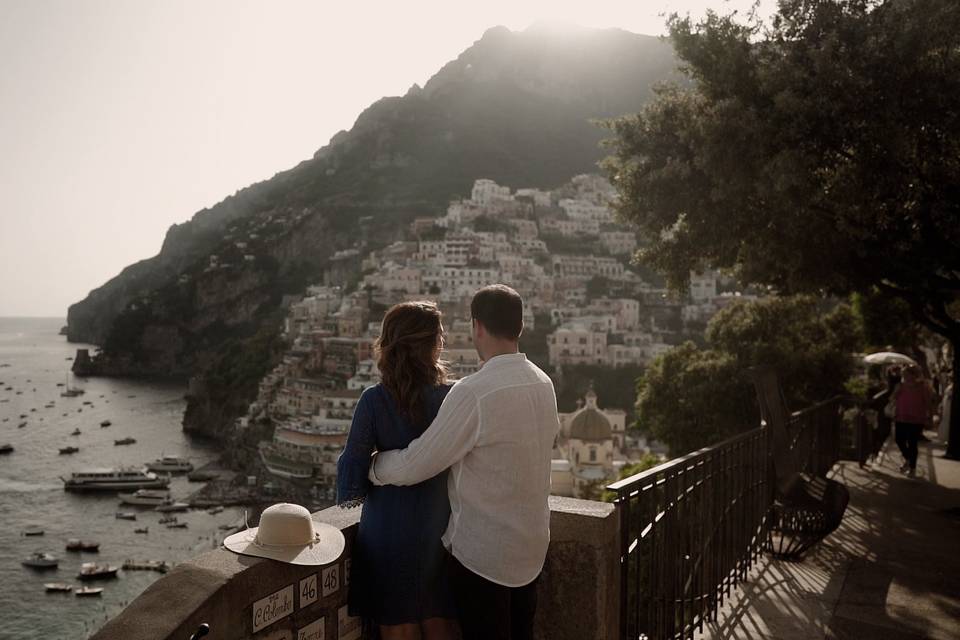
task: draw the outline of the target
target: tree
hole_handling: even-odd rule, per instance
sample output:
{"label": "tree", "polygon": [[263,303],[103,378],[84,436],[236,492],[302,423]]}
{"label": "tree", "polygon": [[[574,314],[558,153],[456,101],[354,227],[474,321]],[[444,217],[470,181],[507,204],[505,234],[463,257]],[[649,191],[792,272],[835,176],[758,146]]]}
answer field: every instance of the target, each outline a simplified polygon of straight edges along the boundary
{"label": "tree", "polygon": [[[671,37],[693,85],[660,87],[656,99],[638,114],[612,121],[614,154],[605,165],[619,193],[618,209],[652,239],[640,258],[665,273],[673,286],[684,288],[689,271],[707,265],[733,270],[742,282],[769,286],[780,293],[803,292],[844,296],[874,289],[908,304],[915,320],[954,344],[954,377],[960,370],[960,316],[954,304],[960,291],[960,52],[960,8],[954,0],[781,0],[777,14],[766,24],[752,14],[745,19],[711,13],[699,23],[674,15],[669,20]],[[960,458],[960,395],[954,395],[948,456]]]}
{"label": "tree", "polygon": [[754,366],[774,363],[782,381],[786,401],[791,408],[800,408],[844,392],[846,383],[856,368],[851,355],[862,343],[850,306],[838,305],[831,308],[812,297],[805,296],[736,303],[718,313],[709,323],[706,334],[707,349],[700,349],[690,341],[656,359],[637,384],[638,424],[670,448],[671,454],[678,455],[695,450],[756,427],[759,423],[759,414],[747,370]]}

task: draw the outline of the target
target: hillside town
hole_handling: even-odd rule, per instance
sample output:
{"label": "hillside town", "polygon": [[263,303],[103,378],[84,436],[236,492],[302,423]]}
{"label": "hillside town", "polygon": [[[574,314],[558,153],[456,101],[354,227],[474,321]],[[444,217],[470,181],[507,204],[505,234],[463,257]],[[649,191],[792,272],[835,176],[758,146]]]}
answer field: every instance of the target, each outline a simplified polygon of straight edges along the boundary
{"label": "hillside town", "polygon": [[[661,284],[645,280],[630,264],[639,239],[635,231],[617,221],[609,204],[614,195],[611,185],[598,175],[581,175],[557,190],[511,189],[487,179],[476,180],[469,198],[451,201],[444,216],[414,218],[404,237],[374,250],[363,244],[335,253],[321,283],[309,287],[302,298],[289,304],[283,333],[290,346],[281,363],[260,382],[258,396],[240,422],[241,429],[255,420],[273,424],[273,440],[260,442],[259,455],[265,470],[279,482],[309,488],[317,499],[332,499],[338,458],[349,431],[353,411],[362,391],[380,380],[373,350],[382,315],[390,305],[406,300],[431,299],[440,305],[445,315],[445,358],[455,379],[475,373],[482,365],[471,342],[470,301],[475,290],[489,283],[506,282],[523,296],[525,334],[541,336],[542,356],[531,353],[530,358],[557,380],[573,367],[591,366],[615,369],[645,366],[681,339],[698,331],[720,308],[740,294],[719,294],[720,275],[713,271],[692,275],[688,297],[671,296]],[[592,387],[571,412],[561,413],[561,434],[554,452],[553,487],[558,495],[581,496],[617,476],[622,467],[650,452],[663,453],[656,443],[629,435],[626,418],[629,407],[601,407]]]}

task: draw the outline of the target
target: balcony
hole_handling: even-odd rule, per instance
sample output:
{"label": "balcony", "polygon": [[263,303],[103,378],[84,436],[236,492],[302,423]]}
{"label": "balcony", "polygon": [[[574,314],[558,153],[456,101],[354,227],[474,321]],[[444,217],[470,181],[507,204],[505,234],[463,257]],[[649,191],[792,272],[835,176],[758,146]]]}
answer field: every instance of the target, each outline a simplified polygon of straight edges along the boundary
{"label": "balcony", "polygon": [[[910,480],[898,473],[899,455],[891,440],[880,463],[866,469],[854,461],[839,461],[841,414],[836,403],[794,414],[793,449],[807,470],[827,472],[850,489],[851,501],[839,529],[809,551],[801,562],[778,561],[765,554],[773,476],[768,472],[770,435],[764,426],[610,486],[618,495],[617,505],[551,496],[551,543],[541,581],[536,625],[538,638],[553,640],[681,638],[718,640],[828,638],[953,639],[960,617],[960,516],[960,462],[944,460],[938,443],[921,443],[920,479]],[[92,640],[186,640],[202,621],[210,624],[212,639],[300,639],[302,630],[324,628],[321,638],[363,638],[358,621],[347,617],[345,587],[360,510],[332,508],[315,513],[314,518],[340,527],[348,543],[338,562],[322,567],[299,567],[215,550],[174,568],[92,636]]]}

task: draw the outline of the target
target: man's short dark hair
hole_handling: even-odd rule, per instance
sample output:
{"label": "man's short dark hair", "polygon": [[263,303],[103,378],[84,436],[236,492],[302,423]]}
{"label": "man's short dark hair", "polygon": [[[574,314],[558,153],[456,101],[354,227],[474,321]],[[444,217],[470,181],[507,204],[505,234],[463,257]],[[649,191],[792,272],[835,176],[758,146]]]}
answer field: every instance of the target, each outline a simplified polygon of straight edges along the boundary
{"label": "man's short dark hair", "polygon": [[511,287],[501,284],[495,284],[482,287],[474,296],[471,303],[471,315],[473,319],[481,323],[489,334],[503,339],[514,340],[519,339],[523,326],[523,304],[521,296]]}

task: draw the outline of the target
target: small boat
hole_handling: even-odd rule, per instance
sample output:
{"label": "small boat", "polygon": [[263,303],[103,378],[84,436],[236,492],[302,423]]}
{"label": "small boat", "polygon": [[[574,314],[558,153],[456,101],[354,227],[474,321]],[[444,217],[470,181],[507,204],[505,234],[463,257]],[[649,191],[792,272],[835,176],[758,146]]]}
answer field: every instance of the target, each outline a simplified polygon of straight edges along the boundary
{"label": "small boat", "polygon": [[77,576],[81,580],[88,580],[116,578],[118,567],[110,565],[99,564],[90,562],[92,563],[83,563]]}
{"label": "small boat", "polygon": [[84,394],[85,393],[82,389],[70,388],[69,387],[60,393],[60,397],[76,397]]}
{"label": "small boat", "polygon": [[188,473],[187,478],[189,482],[204,482],[216,479],[219,476],[216,472],[198,470]]}
{"label": "small boat", "polygon": [[0,445],[0,454],[6,454],[10,453],[14,451],[14,448],[12,444],[6,443],[7,444]]}
{"label": "small boat", "polygon": [[90,401],[83,401],[82,404],[85,405],[92,405],[92,402]]}
{"label": "small boat", "polygon": [[169,491],[163,490],[140,489],[132,493],[119,493],[118,496],[122,504],[139,505],[154,506],[158,506],[172,502]]}
{"label": "small boat", "polygon": [[72,436],[76,436],[81,434],[81,430],[78,428],[77,428],[72,432],[69,434]]}
{"label": "small boat", "polygon": [[134,533],[141,534],[148,534],[149,532],[149,528],[147,527],[139,527],[141,528],[136,528],[134,529]]}
{"label": "small boat", "polygon": [[100,423],[100,427],[102,428],[111,426],[111,424],[112,424],[110,420],[105,420]]}
{"label": "small boat", "polygon": [[136,439],[129,437],[124,438],[115,440],[114,442],[115,446],[126,445],[132,444],[136,443]]}
{"label": "small boat", "polygon": [[18,428],[23,428],[27,426],[27,422],[25,421],[18,424]]}
{"label": "small boat", "polygon": [[133,512],[115,512],[115,518],[118,519],[130,520],[135,521],[137,518],[137,514]]}
{"label": "small boat", "polygon": [[86,541],[82,541],[78,539],[69,539],[66,544],[65,549],[68,551],[75,551],[98,552],[100,544],[98,542]]}
{"label": "small boat", "polygon": [[207,510],[207,513],[211,515],[215,515],[220,513],[224,511],[224,507],[219,505],[211,508]]}
{"label": "small boat", "polygon": [[99,587],[95,588],[91,587],[80,587],[82,588],[75,589],[74,592],[77,597],[88,596],[86,597],[101,596],[103,589]]}
{"label": "small boat", "polygon": [[169,529],[185,529],[188,527],[188,523],[184,522],[176,522],[165,525]]}
{"label": "small boat", "polygon": [[63,387],[66,385],[63,383],[56,383],[56,386],[59,387]]}
{"label": "small boat", "polygon": [[193,471],[194,467],[187,459],[175,456],[166,456],[166,455],[145,465],[148,470],[155,472],[188,472]]}
{"label": "small boat", "polygon": [[170,567],[166,561],[156,560],[141,561],[125,560],[122,566],[123,570],[150,570],[157,571],[161,573],[166,573]]}
{"label": "small boat", "polygon": [[39,569],[56,568],[58,565],[59,559],[48,553],[37,552],[20,562],[25,566],[32,568]]}
{"label": "small boat", "polygon": [[69,446],[68,447],[60,448],[59,451],[60,454],[71,454],[75,453],[79,451],[79,447]]}
{"label": "small boat", "polygon": [[187,511],[190,507],[190,503],[180,502],[170,502],[168,503],[159,505],[153,508],[155,511],[164,513],[171,512],[182,512]]}
{"label": "small boat", "polygon": [[164,516],[158,520],[158,524],[163,524],[176,523],[179,519],[175,516]]}
{"label": "small boat", "polygon": [[45,590],[48,592],[64,592],[68,593],[73,590],[73,586],[68,583],[64,583],[57,582],[53,583],[44,583]]}
{"label": "small boat", "polygon": [[36,525],[32,525],[25,528],[23,532],[22,532],[24,536],[40,536],[44,535],[44,530]]}

